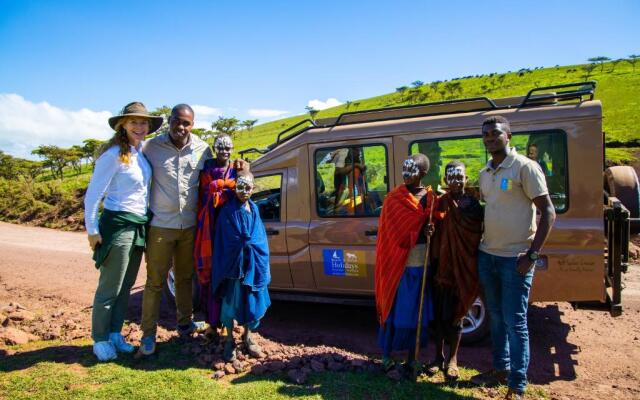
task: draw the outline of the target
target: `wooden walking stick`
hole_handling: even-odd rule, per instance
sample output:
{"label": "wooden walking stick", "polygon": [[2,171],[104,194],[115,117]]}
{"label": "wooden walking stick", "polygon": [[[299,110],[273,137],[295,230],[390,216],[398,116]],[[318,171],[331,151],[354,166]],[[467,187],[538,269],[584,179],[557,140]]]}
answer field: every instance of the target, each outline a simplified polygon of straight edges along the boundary
{"label": "wooden walking stick", "polygon": [[[420,337],[421,335],[423,307],[425,293],[427,272],[430,249],[431,234],[429,233],[426,238],[426,252],[423,267],[423,273],[421,285],[418,319],[417,323],[414,356],[414,365],[413,369],[414,375],[414,379],[417,379],[418,375],[418,363],[420,347]],[[428,227],[431,225],[434,206],[435,204],[435,195],[432,191],[432,201],[428,217]],[[430,194],[427,191],[427,196]]]}

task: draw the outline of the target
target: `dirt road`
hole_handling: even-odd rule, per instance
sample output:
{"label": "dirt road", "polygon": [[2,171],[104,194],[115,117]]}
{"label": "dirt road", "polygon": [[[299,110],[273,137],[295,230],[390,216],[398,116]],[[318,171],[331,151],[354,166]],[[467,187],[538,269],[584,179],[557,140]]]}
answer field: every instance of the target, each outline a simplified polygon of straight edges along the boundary
{"label": "dirt road", "polygon": [[[529,377],[531,382],[543,386],[554,399],[640,399],[640,283],[640,265],[632,265],[625,278],[626,288],[623,294],[625,308],[623,316],[614,319],[603,311],[573,310],[567,303],[543,303],[533,305],[530,310],[529,321],[531,339],[531,362]],[[30,333],[45,339],[85,337],[89,335],[90,307],[98,275],[93,265],[85,234],[13,225],[0,223],[0,308],[17,302],[39,317],[23,327]],[[322,344],[340,347],[356,353],[377,353],[374,311],[368,308],[305,304],[275,303],[270,310],[261,330],[263,335],[277,342],[310,346]],[[460,364],[479,369],[490,367],[490,343],[486,341],[477,345],[461,349]],[[145,274],[143,265],[133,292],[129,315],[131,321],[139,323],[141,292]],[[164,326],[173,328],[173,311],[165,304],[162,314]]]}

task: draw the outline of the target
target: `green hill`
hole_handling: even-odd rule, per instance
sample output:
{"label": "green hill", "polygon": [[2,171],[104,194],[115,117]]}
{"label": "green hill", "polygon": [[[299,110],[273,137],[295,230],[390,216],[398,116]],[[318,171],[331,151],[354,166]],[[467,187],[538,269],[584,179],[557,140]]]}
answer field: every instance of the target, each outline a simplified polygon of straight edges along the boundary
{"label": "green hill", "polygon": [[[375,97],[348,102],[340,106],[320,111],[314,118],[334,117],[344,112],[439,101],[460,98],[483,96],[495,98],[524,95],[532,88],[557,84],[591,80],[597,81],[596,98],[603,102],[604,119],[603,124],[607,142],[606,157],[613,164],[633,162],[640,153],[640,91],[640,64],[635,72],[630,64],[623,61],[617,63],[611,62],[596,67],[587,79],[582,65],[542,68],[469,77],[425,84],[418,87],[411,87]],[[69,168],[65,172],[63,180],[53,179],[46,173],[33,180],[22,178],[10,181],[0,178],[0,220],[25,223],[64,229],[83,229],[82,198],[91,175],[90,169],[85,168],[78,174]],[[278,133],[309,116],[307,113],[259,125],[248,131],[239,131],[235,140],[236,151],[252,147],[263,148],[275,141]]]}
{"label": "green hill", "polygon": [[[532,88],[557,84],[584,81],[585,77],[584,65],[554,67],[461,78],[444,82],[426,84],[416,88],[410,86],[403,92],[394,92],[370,98],[352,101],[343,105],[320,111],[315,118],[334,117],[344,112],[439,101],[457,98],[467,98],[481,96],[496,98],[525,95]],[[611,147],[607,149],[607,158],[616,163],[628,162],[634,159],[633,153],[638,150],[637,146],[640,139],[640,74],[640,65],[635,73],[630,63],[624,62],[608,63],[597,67],[588,79],[597,81],[596,98],[603,102],[603,124],[607,143],[615,143],[616,148]],[[274,141],[279,132],[308,117],[308,113],[255,126],[252,131],[242,131],[237,137],[235,146],[237,150],[253,147],[263,148]],[[455,83],[459,83],[458,90],[448,91]]]}

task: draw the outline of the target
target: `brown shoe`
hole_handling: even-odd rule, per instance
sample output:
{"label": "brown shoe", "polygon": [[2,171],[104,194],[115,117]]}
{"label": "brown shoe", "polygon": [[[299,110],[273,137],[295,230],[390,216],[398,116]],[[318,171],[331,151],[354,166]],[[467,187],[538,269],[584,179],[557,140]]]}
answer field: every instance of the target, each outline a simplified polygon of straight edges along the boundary
{"label": "brown shoe", "polygon": [[495,386],[501,384],[506,384],[510,370],[503,370],[499,371],[494,369],[489,370],[489,371],[473,376],[470,380],[473,384],[481,386]]}

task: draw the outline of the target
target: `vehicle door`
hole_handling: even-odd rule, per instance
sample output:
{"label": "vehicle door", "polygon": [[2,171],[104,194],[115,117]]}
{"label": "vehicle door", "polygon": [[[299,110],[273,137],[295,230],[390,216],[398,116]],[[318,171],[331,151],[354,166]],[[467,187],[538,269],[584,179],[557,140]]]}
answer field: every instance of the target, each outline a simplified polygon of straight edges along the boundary
{"label": "vehicle door", "polygon": [[267,174],[257,174],[254,178],[255,187],[253,192],[252,199],[258,207],[261,218],[265,226],[269,244],[271,273],[272,279],[270,287],[275,288],[288,288],[292,287],[292,283],[286,239],[285,231],[286,217],[286,193],[283,189],[283,185],[286,180],[287,169],[271,171]]}
{"label": "vehicle door", "polygon": [[361,294],[372,294],[374,289],[375,250],[378,220],[384,199],[391,187],[392,165],[391,138],[375,139],[316,144],[309,145],[310,174],[314,182],[312,189],[312,210],[309,228],[309,240],[312,268],[318,291],[322,293]]}

